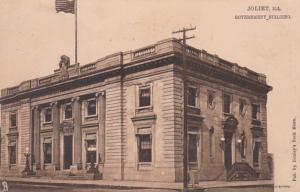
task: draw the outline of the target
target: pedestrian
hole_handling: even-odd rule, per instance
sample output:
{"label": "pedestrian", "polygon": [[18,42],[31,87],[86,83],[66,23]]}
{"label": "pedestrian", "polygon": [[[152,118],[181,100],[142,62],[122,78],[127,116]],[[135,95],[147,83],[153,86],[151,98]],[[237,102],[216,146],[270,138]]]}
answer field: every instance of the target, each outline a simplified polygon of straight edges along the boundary
{"label": "pedestrian", "polygon": [[4,180],[2,183],[2,188],[3,186],[2,192],[8,192],[8,183]]}

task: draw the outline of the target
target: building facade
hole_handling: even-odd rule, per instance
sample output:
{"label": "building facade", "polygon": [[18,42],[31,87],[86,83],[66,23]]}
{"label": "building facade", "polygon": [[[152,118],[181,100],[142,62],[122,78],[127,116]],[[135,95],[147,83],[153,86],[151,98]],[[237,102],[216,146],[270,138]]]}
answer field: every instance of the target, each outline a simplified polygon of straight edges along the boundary
{"label": "building facade", "polygon": [[34,172],[40,175],[58,176],[64,173],[84,173],[95,165],[104,179],[125,180],[162,181],[175,182],[183,180],[183,125],[184,119],[183,84],[183,56],[186,61],[186,80],[187,100],[186,113],[188,132],[188,152],[189,170],[197,172],[200,180],[235,180],[240,170],[246,171],[245,179],[269,179],[267,133],[267,94],[272,88],[267,84],[265,76],[201,50],[188,46],[184,49],[182,44],[177,39],[166,39],[155,44],[136,50],[109,55],[95,62],[81,66],[79,64],[71,65],[67,56],[62,56],[58,67],[52,75],[23,82],[17,86],[1,90],[1,175],[22,175],[26,162],[25,154],[30,154],[30,163]]}

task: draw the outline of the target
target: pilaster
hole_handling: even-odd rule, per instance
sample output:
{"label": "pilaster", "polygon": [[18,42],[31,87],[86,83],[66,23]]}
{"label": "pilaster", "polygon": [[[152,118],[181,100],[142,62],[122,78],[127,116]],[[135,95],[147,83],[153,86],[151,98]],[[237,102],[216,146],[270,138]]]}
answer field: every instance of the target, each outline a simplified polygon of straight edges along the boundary
{"label": "pilaster", "polygon": [[54,147],[53,154],[53,164],[55,165],[55,169],[58,170],[60,170],[60,130],[59,132],[60,124],[60,113],[59,109],[58,102],[53,102],[55,103],[51,103],[52,108],[53,120],[53,149]]}
{"label": "pilaster", "polygon": [[81,121],[81,102],[79,97],[77,97],[72,99],[73,103],[73,107],[74,115],[73,117],[74,121],[74,162],[77,167],[78,170],[82,169],[82,140]]}
{"label": "pilaster", "polygon": [[34,112],[34,159],[36,170],[40,170],[41,166],[40,165],[40,108],[37,106],[36,106],[33,108]]}
{"label": "pilaster", "polygon": [[105,92],[102,92],[96,95],[97,97],[98,95],[98,108],[99,122],[98,139],[98,145],[99,153],[100,159],[99,157],[99,162],[103,164],[105,160],[105,115],[106,101]]}

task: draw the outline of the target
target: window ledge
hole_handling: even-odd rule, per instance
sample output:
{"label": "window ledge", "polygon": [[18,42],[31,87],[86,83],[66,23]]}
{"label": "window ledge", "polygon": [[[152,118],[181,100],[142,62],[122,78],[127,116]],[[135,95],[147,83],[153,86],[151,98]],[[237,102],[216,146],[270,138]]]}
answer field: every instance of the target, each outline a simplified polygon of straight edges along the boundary
{"label": "window ledge", "polygon": [[48,127],[43,127],[40,129],[40,133],[44,133],[51,132],[53,129],[53,127],[47,126]]}
{"label": "window ledge", "polygon": [[9,164],[10,169],[17,169],[17,164]]}
{"label": "window ledge", "polygon": [[199,109],[199,107],[187,104],[186,106],[191,108],[198,109]]}
{"label": "window ledge", "polygon": [[45,126],[49,126],[52,125],[53,121],[48,121],[50,122],[43,122],[44,127]]}
{"label": "window ledge", "polygon": [[223,112],[223,114],[225,117],[232,116],[234,115],[231,113],[227,113]]}
{"label": "window ledge", "polygon": [[139,107],[136,109],[136,113],[151,112],[153,112],[153,106],[146,106],[144,107]]}
{"label": "window ledge", "polygon": [[152,121],[156,120],[156,116],[155,114],[150,112],[151,113],[140,114],[136,115],[136,116],[131,118],[131,120],[134,122],[139,121],[154,120]]}
{"label": "window ledge", "polygon": [[200,115],[201,113],[201,112],[200,108],[195,106],[191,106],[187,105],[187,113],[195,114]]}
{"label": "window ledge", "polygon": [[62,119],[62,122],[73,122],[74,118],[70,118],[68,119]]}
{"label": "window ledge", "polygon": [[9,133],[8,131],[7,136],[18,136],[19,134],[18,130],[16,129],[12,129],[14,130],[9,130]]}
{"label": "window ledge", "polygon": [[98,119],[98,115],[88,115],[90,116],[85,116],[84,119],[88,121],[89,120],[97,120]]}
{"label": "window ledge", "polygon": [[138,165],[138,169],[141,170],[152,170],[152,162],[139,162]]}

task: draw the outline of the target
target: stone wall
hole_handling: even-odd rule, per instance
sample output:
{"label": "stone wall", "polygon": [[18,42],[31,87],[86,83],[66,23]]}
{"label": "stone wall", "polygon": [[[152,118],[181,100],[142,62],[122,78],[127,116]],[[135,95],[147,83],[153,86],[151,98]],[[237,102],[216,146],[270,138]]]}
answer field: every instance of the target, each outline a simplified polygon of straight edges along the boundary
{"label": "stone wall", "polygon": [[[209,77],[189,71],[190,75],[189,74],[188,84],[192,84],[199,89],[200,110],[204,118],[201,127],[200,149],[201,153],[199,176],[200,176],[200,180],[225,180],[224,153],[220,146],[220,140],[224,135],[222,121],[226,120],[223,114],[223,93],[230,94],[232,98],[231,103],[231,114],[237,119],[239,123],[233,136],[232,151],[232,162],[241,162],[241,155],[237,143],[238,139],[240,139],[243,131],[245,132],[246,140],[246,145],[245,149],[246,157],[245,161],[249,163],[249,165],[253,167],[253,135],[251,129],[253,126],[252,124],[251,103],[260,104],[260,120],[262,123],[263,132],[264,132],[263,136],[259,138],[262,146],[260,150],[260,164],[257,170],[260,174],[260,179],[266,179],[268,176],[267,154],[268,154],[267,146],[266,103],[266,95],[260,94],[243,87],[238,87],[234,85],[225,83]],[[208,107],[208,94],[213,92],[215,96],[215,107],[212,109]],[[245,103],[246,111],[244,115],[240,114],[239,107],[240,99],[244,99]],[[213,127],[214,131],[212,135],[212,147],[209,143],[209,129]],[[210,147],[211,148],[211,154],[210,155]]]}
{"label": "stone wall", "polygon": [[[26,148],[30,149],[30,101],[27,99],[24,100],[21,100],[17,102],[11,103],[6,105],[2,105],[1,118],[2,125],[1,126],[1,134],[2,138],[1,143],[1,175],[20,175],[24,168],[26,163],[26,159],[24,153]],[[8,147],[9,140],[13,140],[11,139],[16,139],[17,143],[16,165],[9,166],[9,160]],[[9,128],[10,124],[9,119],[10,112],[14,112],[13,111],[17,113],[17,131],[10,131]]]}

